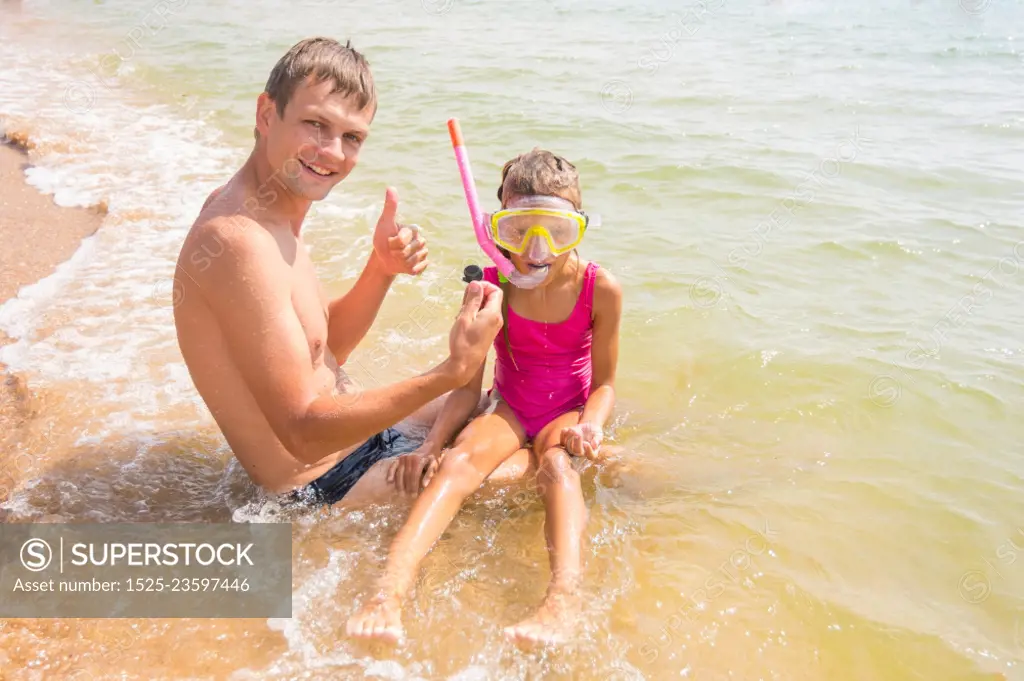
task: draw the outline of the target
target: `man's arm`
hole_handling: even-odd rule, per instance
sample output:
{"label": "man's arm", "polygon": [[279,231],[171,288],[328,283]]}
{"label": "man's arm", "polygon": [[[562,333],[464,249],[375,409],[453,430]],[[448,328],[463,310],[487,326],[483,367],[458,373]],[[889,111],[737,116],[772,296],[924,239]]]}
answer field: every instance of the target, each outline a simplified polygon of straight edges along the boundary
{"label": "man's arm", "polygon": [[603,267],[599,272],[595,283],[594,306],[594,324],[592,348],[592,361],[593,371],[590,395],[580,419],[581,423],[590,423],[602,429],[610,417],[613,409],[615,400],[614,385],[616,374],[619,349],[619,335],[622,307],[622,290],[620,285]]}
{"label": "man's arm", "polygon": [[375,320],[385,297],[395,277],[385,272],[375,252],[371,250],[366,266],[352,289],[347,293],[331,302],[328,307],[328,335],[327,344],[339,365],[344,365],[351,353],[367,333]]}
{"label": "man's arm", "polygon": [[305,334],[292,305],[289,286],[290,269],[273,235],[254,223],[254,229],[235,230],[224,220],[216,217],[206,228],[215,230],[226,246],[216,265],[200,275],[199,284],[218,321],[236,366],[277,437],[295,458],[310,465],[331,453],[356,444],[399,421],[442,394],[467,382],[480,366],[501,325],[501,294],[495,286],[470,286],[450,336],[450,357],[427,373],[388,386],[350,395],[317,394]]}

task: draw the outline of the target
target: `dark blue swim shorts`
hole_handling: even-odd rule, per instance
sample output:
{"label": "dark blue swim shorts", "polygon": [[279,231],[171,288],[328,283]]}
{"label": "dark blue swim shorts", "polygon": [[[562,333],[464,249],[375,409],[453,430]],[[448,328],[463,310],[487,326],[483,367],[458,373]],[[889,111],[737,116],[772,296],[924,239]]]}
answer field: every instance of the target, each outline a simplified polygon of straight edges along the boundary
{"label": "dark blue swim shorts", "polygon": [[341,500],[373,465],[382,460],[414,451],[420,444],[392,427],[373,436],[317,479],[290,493],[289,497],[291,501],[317,505],[332,505]]}

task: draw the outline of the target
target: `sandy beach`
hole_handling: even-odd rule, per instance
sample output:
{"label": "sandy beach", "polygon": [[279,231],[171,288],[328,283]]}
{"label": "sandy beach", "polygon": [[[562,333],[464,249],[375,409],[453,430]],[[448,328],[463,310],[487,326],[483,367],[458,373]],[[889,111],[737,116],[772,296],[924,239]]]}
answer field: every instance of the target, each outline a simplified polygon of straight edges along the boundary
{"label": "sandy beach", "polygon": [[[102,206],[91,208],[69,208],[56,205],[50,197],[44,195],[28,184],[25,177],[25,170],[32,162],[32,142],[26,136],[10,131],[0,142],[0,241],[5,245],[0,251],[0,304],[17,295],[21,288],[49,276],[59,264],[71,257],[83,239],[95,233],[102,223],[107,210]],[[0,443],[3,452],[12,451],[7,445],[18,437],[18,431],[34,414],[31,385],[23,377],[10,373],[5,365],[0,363],[3,379],[0,385],[0,433],[4,434]],[[0,345],[10,341],[0,331]]]}
{"label": "sandy beach", "polygon": [[57,206],[50,197],[43,195],[26,182],[24,170],[31,164],[31,142],[18,135],[3,138],[0,152],[0,235],[5,245],[0,252],[0,304],[16,295],[20,288],[48,276],[58,264],[68,259],[80,245],[82,239],[93,234],[100,226],[106,212],[103,207],[89,208],[69,208]]}

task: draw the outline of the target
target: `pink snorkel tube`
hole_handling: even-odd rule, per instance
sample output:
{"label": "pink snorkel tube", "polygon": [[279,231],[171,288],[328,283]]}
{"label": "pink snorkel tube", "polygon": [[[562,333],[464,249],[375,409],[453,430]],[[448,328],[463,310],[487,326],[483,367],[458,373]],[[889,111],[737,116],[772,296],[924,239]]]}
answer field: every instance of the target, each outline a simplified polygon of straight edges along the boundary
{"label": "pink snorkel tube", "polygon": [[483,251],[495,264],[500,274],[517,287],[527,289],[535,287],[544,281],[547,275],[546,271],[525,276],[517,270],[509,259],[500,252],[487,229],[487,221],[481,210],[466,149],[457,118],[450,118],[448,122],[448,127],[477,241]]}

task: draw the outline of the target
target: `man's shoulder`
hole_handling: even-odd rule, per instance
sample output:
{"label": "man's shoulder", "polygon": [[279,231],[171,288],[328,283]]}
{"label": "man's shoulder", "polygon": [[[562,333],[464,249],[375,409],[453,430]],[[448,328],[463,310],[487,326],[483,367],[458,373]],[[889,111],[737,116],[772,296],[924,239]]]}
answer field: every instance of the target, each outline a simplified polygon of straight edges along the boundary
{"label": "man's shoulder", "polygon": [[226,243],[231,243],[243,248],[247,246],[252,247],[257,246],[261,243],[274,243],[275,241],[269,230],[256,219],[243,213],[235,212],[230,213],[219,212],[199,215],[193,227],[192,232],[197,237],[217,238]]}
{"label": "man's shoulder", "polygon": [[207,198],[202,207],[200,211],[201,216],[208,208],[221,194],[227,186],[227,184],[225,184],[213,190]]}
{"label": "man's shoulder", "polygon": [[273,243],[273,239],[267,230],[254,219],[243,214],[218,212],[208,209],[197,217],[186,237],[183,251],[197,248],[208,251],[213,250],[219,251],[229,246],[244,252],[252,248],[258,248],[261,242]]}
{"label": "man's shoulder", "polygon": [[248,210],[248,194],[236,177],[231,180],[212,191],[205,201],[189,233],[190,238],[215,236],[221,239],[243,239],[247,237],[258,239],[267,235],[267,231],[252,212]]}
{"label": "man's shoulder", "polygon": [[186,236],[177,263],[196,283],[204,281],[217,285],[232,280],[239,271],[257,266],[262,269],[281,259],[276,237],[257,220],[223,197],[217,198],[212,194]]}

